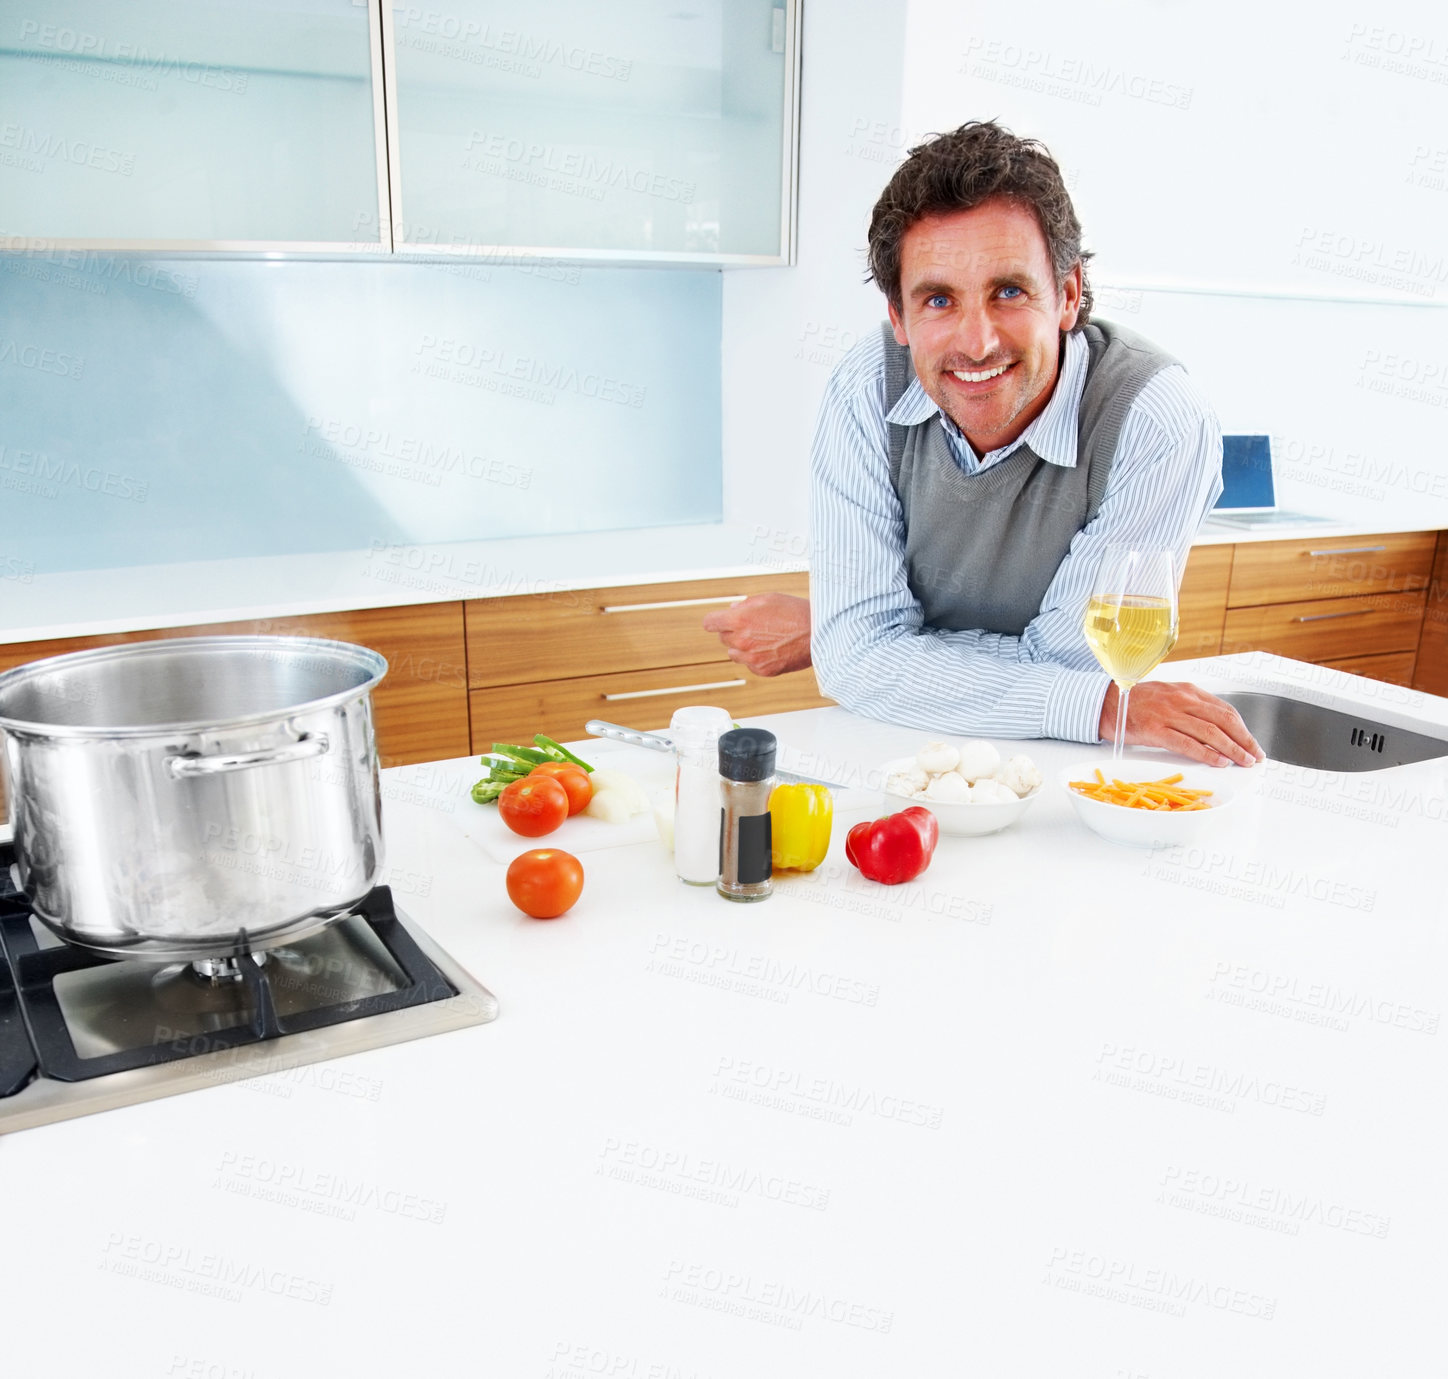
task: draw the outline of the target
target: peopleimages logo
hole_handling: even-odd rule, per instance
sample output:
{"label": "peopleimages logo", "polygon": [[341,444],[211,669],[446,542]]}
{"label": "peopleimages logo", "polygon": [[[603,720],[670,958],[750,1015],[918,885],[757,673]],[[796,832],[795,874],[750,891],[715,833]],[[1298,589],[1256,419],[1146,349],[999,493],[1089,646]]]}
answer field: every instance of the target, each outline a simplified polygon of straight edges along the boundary
{"label": "peopleimages logo", "polygon": [[25,19],[19,28],[22,44],[47,51],[29,52],[27,56],[60,65],[64,69],[113,80],[122,75],[108,70],[108,63],[130,69],[119,84],[138,86],[149,91],[158,90],[157,76],[178,78],[192,84],[239,95],[245,94],[249,74],[177,57],[159,49],[150,52],[144,45],[110,39],[107,35]]}
{"label": "peopleimages logo", "polygon": [[[1171,1268],[1108,1257],[1087,1250],[1056,1246],[1052,1251],[1044,1281],[1067,1290],[1084,1292],[1145,1309],[1182,1317],[1187,1306],[1195,1304],[1221,1312],[1229,1312],[1248,1318],[1271,1322],[1275,1315],[1279,1299],[1228,1284],[1221,1279],[1178,1273]],[[1071,1286],[1076,1283],[1093,1284],[1098,1287]]]}
{"label": "peopleimages logo", "polygon": [[145,502],[149,491],[149,482],[133,476],[89,466],[83,467],[73,461],[54,459],[44,452],[15,449],[0,444],[0,486],[53,499],[58,495],[61,486],[68,486],[129,501]]}
{"label": "peopleimages logo", "polygon": [[561,191],[580,190],[584,191],[625,190],[687,205],[694,203],[698,189],[695,182],[610,159],[599,159],[592,154],[473,129],[465,147],[464,166],[474,171],[497,172],[510,164],[531,174],[559,179],[552,187]]}
{"label": "peopleimages logo", "polygon": [[544,65],[552,64],[573,73],[624,82],[630,79],[633,60],[548,36],[535,35],[511,28],[496,29],[489,23],[459,17],[436,10],[409,6],[395,10],[399,41],[403,45],[536,78]]}
{"label": "peopleimages logo", "polygon": [[11,339],[0,339],[0,364],[9,364],[32,369],[62,377],[77,379],[81,377],[85,361],[84,356],[77,356],[47,347]]}
{"label": "peopleimages logo", "polygon": [[558,394],[569,393],[590,399],[635,408],[644,406],[646,388],[590,370],[581,372],[572,366],[451,338],[424,334],[414,350],[413,372],[484,387],[490,382],[509,385],[533,400],[551,402]]}
{"label": "peopleimages logo", "polygon": [[850,1004],[876,1006],[879,998],[879,984],[790,961],[741,951],[729,946],[686,936],[656,933],[648,946],[650,961],[645,969],[673,976],[689,976],[697,972],[703,978],[716,978],[721,985],[735,980],[745,987],[776,988],[783,1004],[791,993],[800,991]]}
{"label": "peopleimages logo", "polygon": [[1251,967],[1246,964],[1217,961],[1208,994],[1220,1000],[1230,994],[1261,998],[1268,1013],[1286,1013],[1302,1019],[1302,1014],[1316,1013],[1326,1017],[1357,1018],[1379,1025],[1415,1033],[1437,1035],[1441,1013],[1400,1001],[1382,998],[1381,994],[1342,987],[1334,983],[1306,981],[1291,975]]}
{"label": "peopleimages logo", "polygon": [[302,449],[312,443],[307,453],[326,454],[328,447],[338,447],[366,458],[366,467],[404,477],[426,477],[436,486],[445,475],[465,476],[509,487],[529,488],[532,476],[531,466],[473,453],[462,448],[408,436],[395,435],[387,429],[309,415],[302,434]]}
{"label": "peopleimages logo", "polygon": [[143,1281],[160,1283],[186,1291],[221,1297],[229,1301],[242,1301],[242,1289],[265,1295],[326,1306],[332,1301],[332,1283],[284,1271],[250,1259],[194,1250],[190,1247],[119,1232],[111,1232],[102,1249],[100,1267],[109,1272],[135,1277]]}
{"label": "peopleimages logo", "polygon": [[1392,1219],[1379,1213],[1348,1206],[1315,1195],[1188,1167],[1171,1165],[1161,1174],[1159,1203],[1251,1225],[1271,1223],[1284,1234],[1298,1234],[1302,1225],[1314,1225],[1346,1233],[1386,1238]]}
{"label": "peopleimages logo", "polygon": [[827,1321],[869,1332],[888,1334],[893,1326],[894,1312],[809,1287],[801,1287],[779,1279],[764,1278],[699,1262],[671,1259],[665,1274],[666,1297],[797,1331],[809,1320]]}
{"label": "peopleimages logo", "polygon": [[1320,1117],[1325,1109],[1325,1095],[1268,1078],[1129,1046],[1104,1042],[1097,1056],[1093,1080],[1189,1102],[1202,1098],[1215,1109],[1234,1110],[1237,1100],[1246,1099],[1266,1106]]}
{"label": "peopleimages logo", "polygon": [[940,1129],[944,1112],[941,1107],[818,1076],[741,1059],[721,1057],[716,1068],[711,1089],[730,1099],[850,1125],[856,1113],[928,1129]]}
{"label": "peopleimages logo", "polygon": [[829,1206],[830,1190],[805,1181],[767,1172],[751,1165],[740,1164],[635,1140],[626,1140],[609,1136],[599,1152],[597,1174],[614,1180],[734,1208],[745,1198],[750,1198],[822,1212]]}
{"label": "peopleimages logo", "polygon": [[37,159],[56,160],[81,167],[128,176],[134,174],[135,152],[125,152],[81,139],[70,139],[50,131],[39,130],[11,122],[0,126],[0,147]]}

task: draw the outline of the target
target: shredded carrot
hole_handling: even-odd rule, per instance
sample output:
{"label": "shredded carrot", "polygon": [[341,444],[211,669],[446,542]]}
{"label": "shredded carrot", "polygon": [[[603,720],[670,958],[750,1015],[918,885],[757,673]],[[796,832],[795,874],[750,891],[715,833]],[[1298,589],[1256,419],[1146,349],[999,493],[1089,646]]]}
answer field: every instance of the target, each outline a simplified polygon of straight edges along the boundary
{"label": "shredded carrot", "polygon": [[1125,782],[1114,778],[1108,782],[1099,768],[1094,771],[1096,780],[1069,781],[1070,788],[1091,799],[1124,807],[1181,812],[1207,809],[1212,806],[1207,802],[1213,791],[1190,789],[1179,784],[1184,777],[1179,773],[1153,781]]}

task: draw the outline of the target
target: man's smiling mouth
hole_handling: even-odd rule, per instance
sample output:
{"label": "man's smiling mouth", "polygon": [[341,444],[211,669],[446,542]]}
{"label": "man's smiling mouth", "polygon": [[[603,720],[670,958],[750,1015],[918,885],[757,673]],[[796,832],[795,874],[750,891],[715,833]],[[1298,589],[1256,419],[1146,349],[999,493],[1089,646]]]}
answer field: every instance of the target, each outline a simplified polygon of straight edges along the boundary
{"label": "man's smiling mouth", "polygon": [[1007,364],[988,370],[973,371],[951,370],[952,375],[962,382],[975,383],[987,381],[1004,373],[1011,366]]}

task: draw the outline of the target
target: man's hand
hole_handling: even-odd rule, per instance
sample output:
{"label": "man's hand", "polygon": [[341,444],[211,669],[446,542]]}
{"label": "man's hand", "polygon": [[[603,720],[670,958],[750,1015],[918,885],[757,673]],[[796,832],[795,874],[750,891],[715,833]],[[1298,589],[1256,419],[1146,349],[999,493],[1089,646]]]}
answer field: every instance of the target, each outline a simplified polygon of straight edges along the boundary
{"label": "man's hand", "polygon": [[[1148,681],[1133,687],[1128,700],[1125,740],[1130,744],[1165,748],[1182,756],[1214,766],[1238,765],[1251,766],[1265,755],[1235,709],[1220,699],[1188,683]],[[1107,690],[1098,730],[1104,741],[1114,740],[1119,692],[1114,682]]]}
{"label": "man's hand", "polygon": [[803,669],[810,665],[810,612],[808,599],[774,592],[750,596],[728,608],[709,612],[702,623],[705,630],[718,633],[732,661],[741,663],[757,675],[768,677]]}

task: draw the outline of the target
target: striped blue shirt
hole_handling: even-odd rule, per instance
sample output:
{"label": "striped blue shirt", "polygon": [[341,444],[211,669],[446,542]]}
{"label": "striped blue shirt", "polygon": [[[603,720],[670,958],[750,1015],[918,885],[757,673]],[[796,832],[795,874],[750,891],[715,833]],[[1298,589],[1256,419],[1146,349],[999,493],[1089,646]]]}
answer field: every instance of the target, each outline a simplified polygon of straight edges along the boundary
{"label": "striped blue shirt", "polygon": [[888,476],[888,422],[912,425],[936,416],[962,469],[971,475],[1000,462],[1025,445],[1046,462],[1073,468],[1077,461],[1077,414],[1087,375],[1088,349],[1080,332],[1067,335],[1061,370],[1048,405],[1015,442],[979,457],[953,422],[936,408],[916,377],[886,417],[884,347],[879,331],[871,331],[841,360],[825,388],[812,453],[811,655],[822,691],[855,713],[908,726],[991,737],[1097,741],[1102,704],[1109,682],[1083,637],[1084,612],[1103,545],[1115,540],[1173,549],[1181,571],[1193,537],[1221,490],[1221,432],[1210,404],[1180,366],[1169,367],[1148,380],[1126,415],[1099,512],[1072,541],[1036,616],[1019,636],[976,630],[945,631],[924,626],[922,611],[907,582],[903,509]]}

